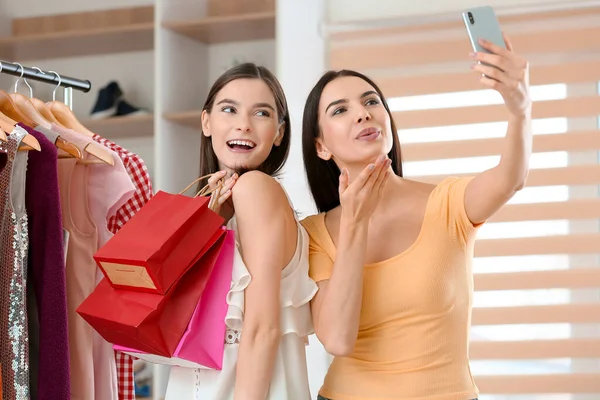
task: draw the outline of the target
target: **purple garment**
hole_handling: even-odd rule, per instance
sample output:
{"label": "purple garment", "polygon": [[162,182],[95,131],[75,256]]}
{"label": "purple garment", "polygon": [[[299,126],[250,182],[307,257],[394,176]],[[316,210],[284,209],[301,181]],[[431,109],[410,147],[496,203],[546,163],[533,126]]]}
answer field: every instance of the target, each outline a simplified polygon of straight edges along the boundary
{"label": "purple garment", "polygon": [[39,340],[38,377],[37,391],[39,400],[70,400],[70,383],[66,280],[61,209],[58,176],[58,157],[56,147],[41,133],[29,127],[19,123],[20,126],[37,139],[41,147],[41,151],[29,151],[26,181],[26,205],[29,222],[29,246],[28,268],[37,306],[39,326]]}
{"label": "purple garment", "polygon": [[7,145],[0,141],[0,171],[1,173],[7,163],[7,158],[8,160],[7,153]]}

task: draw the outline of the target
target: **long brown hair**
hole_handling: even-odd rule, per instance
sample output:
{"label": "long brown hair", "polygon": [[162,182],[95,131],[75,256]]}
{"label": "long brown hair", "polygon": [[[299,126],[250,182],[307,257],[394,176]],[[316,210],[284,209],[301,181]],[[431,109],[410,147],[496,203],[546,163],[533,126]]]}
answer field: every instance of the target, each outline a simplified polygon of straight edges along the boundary
{"label": "long brown hair", "polygon": [[[278,173],[286,162],[289,152],[291,138],[290,137],[291,132],[289,112],[286,98],[283,90],[275,75],[266,68],[252,63],[244,63],[231,68],[221,75],[212,86],[209,92],[205,103],[202,110],[211,113],[216,96],[222,90],[224,86],[233,81],[239,79],[260,79],[267,84],[273,94],[275,102],[280,125],[282,122],[284,131],[282,140],[280,146],[273,146],[268,157],[257,169],[271,176],[273,176]],[[211,174],[219,171],[219,165],[218,160],[212,145],[212,138],[205,136],[203,132],[201,137],[200,176]],[[201,182],[198,187],[201,188],[205,183]],[[239,175],[246,171],[237,171]]]}
{"label": "long brown hair", "polygon": [[302,132],[302,143],[304,164],[309,186],[319,212],[326,212],[340,205],[339,192],[339,177],[341,172],[333,159],[325,160],[318,157],[316,141],[322,134],[319,123],[319,106],[322,93],[327,84],[340,77],[357,77],[369,83],[378,94],[391,120],[391,125],[393,142],[392,147],[388,155],[392,162],[391,167],[396,175],[403,176],[401,150],[396,127],[392,114],[381,90],[370,78],[358,72],[350,70],[340,70],[338,71],[329,71],[324,74],[313,88],[309,94],[304,108]]}

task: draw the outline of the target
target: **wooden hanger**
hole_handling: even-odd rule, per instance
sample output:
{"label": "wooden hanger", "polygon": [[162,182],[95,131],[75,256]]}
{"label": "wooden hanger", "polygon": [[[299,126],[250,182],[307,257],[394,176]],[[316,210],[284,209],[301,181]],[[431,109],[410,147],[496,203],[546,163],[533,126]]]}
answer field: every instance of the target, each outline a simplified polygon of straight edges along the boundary
{"label": "wooden hanger", "polygon": [[[34,125],[34,122],[29,119],[19,111],[15,104],[6,92],[0,90],[0,111],[8,120],[3,122],[12,125],[11,132],[17,123],[17,121],[29,126]],[[35,137],[29,134],[28,134],[23,138],[22,143],[19,147],[19,151],[25,151],[32,150],[41,151],[41,146]],[[1,128],[7,131],[5,127]]]}
{"label": "wooden hanger", "polygon": [[29,99],[41,116],[42,116],[48,121],[64,128],[65,128],[54,116],[46,104],[46,103],[39,99],[33,97]]}
{"label": "wooden hanger", "polygon": [[9,118],[1,112],[0,113],[0,128],[3,132],[7,132],[9,133],[13,131],[16,124],[16,121],[14,121]]}
{"label": "wooden hanger", "polygon": [[[12,132],[18,121],[30,126],[28,123],[33,123],[26,116],[21,113],[7,93],[0,90],[0,115],[0,128],[5,131]],[[32,150],[41,151],[41,146],[35,137],[29,134],[27,134],[22,140],[18,150],[21,151],[25,151]],[[0,61],[0,73],[2,70],[2,64]]]}
{"label": "wooden hanger", "polygon": [[[28,98],[17,92],[20,77],[15,84],[15,92],[8,95],[12,99],[19,111],[21,111],[25,116],[30,118],[34,123],[33,127],[39,125],[47,129],[51,129],[52,124],[40,113],[33,103],[33,89],[24,77],[24,83],[28,86],[30,93],[30,97]],[[58,136],[55,142],[55,146],[68,154],[66,155],[60,154],[58,158],[75,158],[82,159],[83,157],[79,149],[73,144],[59,137]],[[41,104],[45,106],[45,104],[36,98]]]}
{"label": "wooden hanger", "polygon": [[114,167],[114,160],[111,155],[108,151],[99,145],[94,144],[90,142],[84,149],[85,152],[95,157],[97,159],[78,160],[77,163],[80,164],[90,165],[91,164],[108,164]]}
{"label": "wooden hanger", "polygon": [[[63,103],[56,101],[52,101],[47,104],[54,116],[67,128],[92,138],[94,134],[84,127],[76,118],[70,108]],[[97,158],[100,162],[114,166],[114,161],[110,153],[105,149],[99,146],[96,146],[92,144],[88,144],[84,149],[85,152]],[[94,160],[81,160],[77,163],[90,164],[98,163]]]}
{"label": "wooden hanger", "polygon": [[[85,136],[92,137],[95,135],[83,126],[77,119],[69,107],[58,101],[53,101],[46,104],[53,114],[63,126]],[[83,150],[87,153],[98,159],[99,160],[79,160],[78,163],[86,164],[105,163],[114,166],[114,161],[110,153],[105,149],[99,146],[96,146],[90,143]]]}
{"label": "wooden hanger", "polygon": [[36,126],[35,122],[22,113],[10,96],[4,91],[0,90],[0,111],[4,114],[11,119],[24,124],[28,126]]}
{"label": "wooden hanger", "polygon": [[[30,99],[19,93],[13,93],[9,95],[19,110],[26,116],[31,118],[34,122],[34,126],[42,126],[47,129],[51,129],[51,122],[44,118],[44,116],[39,112]],[[60,154],[58,158],[73,158],[82,159],[83,157],[80,150],[72,143],[58,136],[54,144],[59,149],[63,150],[67,155]],[[35,98],[44,106],[46,104]]]}
{"label": "wooden hanger", "polygon": [[[24,78],[25,82],[30,89],[30,97],[29,99],[40,115],[47,121],[55,124],[64,128],[60,123],[54,116],[46,104],[46,103],[41,100],[34,97],[33,96],[32,90],[26,79]],[[44,73],[41,69],[37,67],[32,68],[37,70],[41,73]]]}
{"label": "wooden hanger", "polygon": [[43,117],[37,110],[28,98],[23,95],[19,93],[12,93],[8,95],[13,101],[15,105],[22,114],[29,119],[32,123],[31,125],[25,124],[34,128],[37,126],[42,126],[47,129],[51,129],[51,123],[45,119]]}
{"label": "wooden hanger", "polygon": [[94,133],[90,131],[86,128],[79,122],[74,114],[70,108],[65,104],[61,102],[57,101],[47,102],[46,104],[56,119],[65,127],[83,135],[90,137],[94,137]]}
{"label": "wooden hanger", "polygon": [[[85,136],[94,137],[94,133],[90,131],[82,125],[69,107],[65,104],[56,100],[56,90],[61,84],[61,78],[59,74],[53,71],[49,71],[57,76],[59,81],[53,92],[53,101],[46,103],[47,107],[56,119],[65,127]],[[108,150],[102,147],[89,144],[84,148],[85,152],[97,158],[99,162],[114,166],[114,161]],[[79,160],[78,163],[89,164],[99,163],[96,160]]]}
{"label": "wooden hanger", "polygon": [[55,145],[58,149],[62,150],[67,154],[60,154],[59,152],[58,159],[69,158],[76,158],[80,160],[83,159],[83,155],[77,146],[59,136],[55,140]]}

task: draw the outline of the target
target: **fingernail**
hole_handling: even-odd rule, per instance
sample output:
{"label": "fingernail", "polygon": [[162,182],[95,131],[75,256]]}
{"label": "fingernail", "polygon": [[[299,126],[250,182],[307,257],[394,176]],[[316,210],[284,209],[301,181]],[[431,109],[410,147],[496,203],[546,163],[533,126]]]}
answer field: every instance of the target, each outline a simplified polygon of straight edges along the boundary
{"label": "fingernail", "polygon": [[475,69],[475,64],[473,64],[469,67],[472,69]]}
{"label": "fingernail", "polygon": [[386,163],[388,167],[389,166],[390,166],[392,162],[391,158],[390,160],[389,158]]}
{"label": "fingernail", "polygon": [[368,168],[370,169],[368,170],[372,170],[376,167],[375,166],[374,164],[369,164]]}
{"label": "fingernail", "polygon": [[346,169],[342,169],[341,174],[341,176],[345,176],[346,174]]}
{"label": "fingernail", "polygon": [[477,54],[478,53],[472,52],[468,54],[470,55],[469,56],[472,58],[476,58]]}
{"label": "fingernail", "polygon": [[486,40],[482,38],[480,38],[479,41],[481,44],[485,44],[488,43],[487,40]]}

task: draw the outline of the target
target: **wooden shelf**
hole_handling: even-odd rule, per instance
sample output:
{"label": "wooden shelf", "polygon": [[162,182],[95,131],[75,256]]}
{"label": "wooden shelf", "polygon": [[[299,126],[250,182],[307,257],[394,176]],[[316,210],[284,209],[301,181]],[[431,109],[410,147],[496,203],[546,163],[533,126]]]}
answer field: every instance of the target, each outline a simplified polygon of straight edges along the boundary
{"label": "wooden shelf", "polygon": [[241,41],[249,41],[275,38],[275,12],[261,12],[238,15],[210,17],[195,21],[175,22],[167,22],[163,23],[163,27],[185,36],[189,37],[195,40],[209,44],[214,44]]}
{"label": "wooden shelf", "polygon": [[12,36],[0,37],[0,57],[8,61],[13,60],[23,61],[67,57],[150,50],[154,48],[154,8],[150,6],[138,7],[78,13],[16,19],[12,21]]}
{"label": "wooden shelf", "polygon": [[154,132],[154,119],[153,115],[139,115],[135,116],[130,116],[114,117],[103,119],[81,121],[84,126],[93,132],[108,139],[117,138],[146,137],[153,136]]}
{"label": "wooden shelf", "polygon": [[201,120],[202,110],[195,110],[191,111],[172,113],[168,113],[164,114],[164,118],[169,121],[175,123],[188,127],[200,130],[201,128]]}
{"label": "wooden shelf", "polygon": [[44,34],[28,35],[0,38],[0,53],[4,59],[24,61],[34,59],[36,60],[74,56],[82,56],[137,51],[151,50],[154,46],[154,23],[140,23],[127,26],[89,30],[85,30]]}

